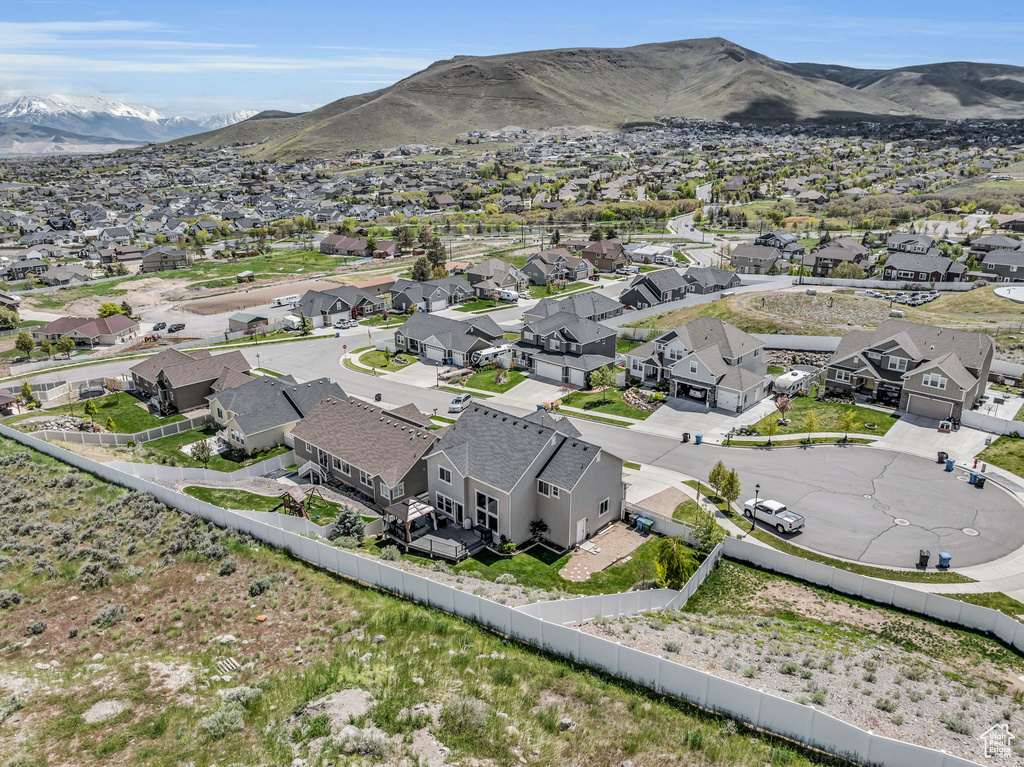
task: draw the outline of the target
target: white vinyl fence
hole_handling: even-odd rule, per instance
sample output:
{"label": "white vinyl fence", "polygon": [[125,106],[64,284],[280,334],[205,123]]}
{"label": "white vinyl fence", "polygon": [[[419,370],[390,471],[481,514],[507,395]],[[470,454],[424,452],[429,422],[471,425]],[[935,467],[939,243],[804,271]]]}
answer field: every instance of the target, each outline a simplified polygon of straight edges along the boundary
{"label": "white vinyl fence", "polygon": [[[346,550],[342,550],[299,532],[296,518],[278,514],[231,511],[201,501],[1,425],[0,434],[115,484],[151,494],[160,502],[283,549],[317,566],[477,623],[522,642],[751,725],[752,726],[857,762],[898,767],[965,767],[978,764],[922,746],[882,737],[807,706],[641,651],[552,622]],[[1018,638],[1024,643],[1024,627],[1001,613],[839,571],[735,539],[725,539],[725,554],[843,591],[951,622]]]}
{"label": "white vinyl fence", "polygon": [[[49,441],[54,440],[87,444],[118,445],[125,445],[131,442],[142,443],[169,436],[207,425],[210,421],[210,416],[205,414],[169,423],[144,431],[130,434],[112,433],[102,433],[56,430],[42,430],[33,432],[36,436]],[[41,411],[39,415],[45,415],[45,411]]]}
{"label": "white vinyl fence", "polygon": [[968,427],[990,432],[999,435],[1005,435],[1024,432],[1024,423],[983,414],[975,411],[964,410],[961,415],[961,425]]}
{"label": "white vinyl fence", "polygon": [[159,481],[207,481],[234,482],[245,478],[263,476],[295,464],[295,455],[292,450],[277,456],[239,469],[233,472],[222,472],[208,469],[115,461],[104,464],[116,470],[143,479]]}

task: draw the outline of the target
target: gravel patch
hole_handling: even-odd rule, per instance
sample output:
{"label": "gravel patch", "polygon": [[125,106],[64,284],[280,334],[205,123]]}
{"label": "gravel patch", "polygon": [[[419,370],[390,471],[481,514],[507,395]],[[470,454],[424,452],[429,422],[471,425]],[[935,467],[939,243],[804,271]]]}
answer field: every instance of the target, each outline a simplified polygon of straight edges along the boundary
{"label": "gravel patch", "polygon": [[83,719],[87,724],[93,724],[101,722],[114,717],[123,712],[127,707],[125,703],[119,700],[114,699],[97,702],[81,715]]}

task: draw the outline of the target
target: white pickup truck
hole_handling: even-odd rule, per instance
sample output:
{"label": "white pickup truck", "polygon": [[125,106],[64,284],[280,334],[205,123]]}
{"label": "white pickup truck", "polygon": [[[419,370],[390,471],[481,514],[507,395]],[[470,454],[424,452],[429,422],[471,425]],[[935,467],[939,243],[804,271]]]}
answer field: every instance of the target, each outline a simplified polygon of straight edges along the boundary
{"label": "white pickup truck", "polygon": [[744,515],[749,518],[754,518],[775,527],[780,534],[795,532],[804,526],[805,522],[804,518],[788,509],[784,504],[773,500],[759,500],[752,499],[745,502],[744,507]]}

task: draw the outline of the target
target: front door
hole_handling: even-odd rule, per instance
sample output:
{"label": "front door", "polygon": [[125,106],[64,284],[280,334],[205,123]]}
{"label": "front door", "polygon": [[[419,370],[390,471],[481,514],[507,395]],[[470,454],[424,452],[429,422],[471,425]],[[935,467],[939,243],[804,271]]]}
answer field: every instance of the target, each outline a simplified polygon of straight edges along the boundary
{"label": "front door", "polygon": [[576,532],[576,538],[575,543],[578,544],[583,542],[587,536],[587,518],[585,517],[577,521]]}

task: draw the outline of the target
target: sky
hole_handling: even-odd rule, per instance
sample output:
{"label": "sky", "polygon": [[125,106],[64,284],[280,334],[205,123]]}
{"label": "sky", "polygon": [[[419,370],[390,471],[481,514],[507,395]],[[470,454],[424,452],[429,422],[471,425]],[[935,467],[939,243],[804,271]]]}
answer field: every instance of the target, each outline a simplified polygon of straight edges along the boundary
{"label": "sky", "polygon": [[717,35],[779,60],[877,68],[960,60],[1024,65],[1024,26],[1017,0],[991,0],[977,5],[941,0],[879,0],[766,3],[732,0],[727,3],[649,0],[642,2],[518,0],[506,4],[487,0],[355,3],[350,0],[308,0],[288,3],[259,0],[148,0],[2,0],[0,16],[0,102],[25,94],[98,95],[154,108],[166,114],[193,117],[239,109],[305,111],[345,96],[382,88],[439,60],[459,55],[481,55],[564,47],[616,47]]}

